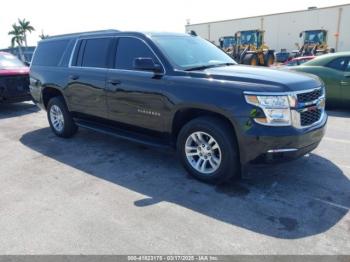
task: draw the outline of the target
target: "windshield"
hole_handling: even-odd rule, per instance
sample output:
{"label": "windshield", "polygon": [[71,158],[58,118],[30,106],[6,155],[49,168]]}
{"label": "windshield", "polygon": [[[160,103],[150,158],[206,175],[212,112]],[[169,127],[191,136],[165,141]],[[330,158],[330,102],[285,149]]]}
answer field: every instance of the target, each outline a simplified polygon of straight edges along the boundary
{"label": "windshield", "polygon": [[20,68],[25,66],[18,58],[11,54],[4,53],[0,53],[0,69],[7,69],[16,68]]}
{"label": "windshield", "polygon": [[308,43],[321,43],[325,41],[324,36],[324,32],[322,31],[308,31],[306,32],[305,33],[305,42]]}
{"label": "windshield", "polygon": [[248,44],[255,45],[257,43],[258,37],[257,32],[247,31],[245,32],[241,32],[240,35],[240,40],[242,45],[246,45]]}
{"label": "windshield", "polygon": [[222,43],[222,46],[220,47],[225,48],[230,48],[234,46],[235,44],[235,39],[232,35],[232,37],[224,37],[221,39]]}
{"label": "windshield", "polygon": [[158,46],[176,68],[184,70],[195,67],[229,63],[230,64],[236,64],[236,62],[224,52],[211,43],[199,37],[187,36],[155,36],[151,37]]}

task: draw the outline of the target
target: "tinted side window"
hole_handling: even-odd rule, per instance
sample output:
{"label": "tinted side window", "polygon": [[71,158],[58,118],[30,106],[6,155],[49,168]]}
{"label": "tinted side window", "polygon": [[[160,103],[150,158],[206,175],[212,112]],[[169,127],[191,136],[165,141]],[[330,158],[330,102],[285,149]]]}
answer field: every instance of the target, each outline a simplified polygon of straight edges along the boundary
{"label": "tinted side window", "polygon": [[350,58],[347,59],[349,59],[347,63],[347,66],[346,71],[349,72],[350,72]]}
{"label": "tinted side window", "polygon": [[347,59],[346,57],[341,57],[343,58],[338,58],[332,61],[326,65],[328,67],[336,70],[343,71],[345,70]]}
{"label": "tinted side window", "polygon": [[82,66],[84,67],[88,67],[107,68],[108,66],[107,57],[108,59],[108,53],[110,49],[111,44],[113,40],[112,38],[97,38],[95,39],[88,39],[85,44],[84,51],[82,59]]}
{"label": "tinted side window", "polygon": [[58,66],[65,51],[68,44],[69,40],[60,40],[56,41],[49,41],[40,43],[35,52],[35,55],[33,59],[32,65],[41,66]]}
{"label": "tinted side window", "polygon": [[128,37],[121,37],[123,38],[119,38],[117,51],[116,58],[116,63],[115,68],[120,69],[124,69],[129,70],[133,69],[133,62],[135,58],[141,58],[139,57],[148,58],[152,58],[155,63],[158,63],[158,61],[153,53],[147,45],[142,41],[140,39]]}

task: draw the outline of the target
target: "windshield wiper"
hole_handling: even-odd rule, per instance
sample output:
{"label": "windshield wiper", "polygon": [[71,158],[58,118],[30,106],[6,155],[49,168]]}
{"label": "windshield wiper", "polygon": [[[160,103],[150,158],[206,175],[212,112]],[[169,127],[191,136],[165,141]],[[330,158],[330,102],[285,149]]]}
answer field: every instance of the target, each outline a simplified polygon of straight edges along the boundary
{"label": "windshield wiper", "polygon": [[205,65],[194,67],[188,68],[184,70],[186,71],[190,71],[205,70],[205,69],[217,67],[224,66],[237,65],[234,63],[222,63],[218,64],[213,64]]}

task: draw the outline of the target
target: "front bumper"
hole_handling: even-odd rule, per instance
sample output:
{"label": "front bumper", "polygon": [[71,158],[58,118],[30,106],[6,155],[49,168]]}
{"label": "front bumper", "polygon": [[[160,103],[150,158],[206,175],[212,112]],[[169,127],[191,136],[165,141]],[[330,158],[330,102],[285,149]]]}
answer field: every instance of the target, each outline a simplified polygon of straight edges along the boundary
{"label": "front bumper", "polygon": [[29,89],[29,77],[26,75],[21,75],[17,76],[1,76],[0,79],[0,103],[13,103],[27,101],[33,100],[32,99]]}
{"label": "front bumper", "polygon": [[240,158],[242,164],[253,163],[263,163],[287,161],[300,157],[310,152],[316,148],[325,134],[327,119],[327,114],[325,113],[320,122],[313,126],[304,129],[300,129],[293,127],[274,127],[264,126],[254,123],[248,128],[246,125],[246,119],[240,119],[244,130],[238,138],[240,149]]}
{"label": "front bumper", "polygon": [[8,96],[1,96],[0,94],[0,104],[18,103],[27,101],[31,101],[32,99],[31,95],[28,93],[26,94],[19,94],[16,96],[6,97]]}

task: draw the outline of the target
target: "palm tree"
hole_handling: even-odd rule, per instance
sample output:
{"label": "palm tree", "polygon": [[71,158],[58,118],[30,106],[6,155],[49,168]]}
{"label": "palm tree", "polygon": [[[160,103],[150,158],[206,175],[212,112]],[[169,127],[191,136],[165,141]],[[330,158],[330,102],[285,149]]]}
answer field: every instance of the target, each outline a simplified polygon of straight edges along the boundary
{"label": "palm tree", "polygon": [[44,39],[48,38],[50,36],[45,34],[44,33],[42,29],[41,34],[40,36],[39,34],[39,38],[43,40]]}
{"label": "palm tree", "polygon": [[15,24],[12,25],[12,30],[7,34],[12,36],[11,41],[11,45],[13,48],[17,44],[18,51],[20,56],[21,60],[24,61],[24,57],[22,49],[22,47],[24,39],[23,32],[20,26],[19,26]]}
{"label": "palm tree", "polygon": [[23,38],[25,45],[26,49],[28,47],[27,42],[27,33],[32,33],[30,32],[35,31],[34,27],[30,25],[30,23],[28,20],[27,22],[25,18],[23,19],[18,19],[19,27],[21,28],[23,36]]}

